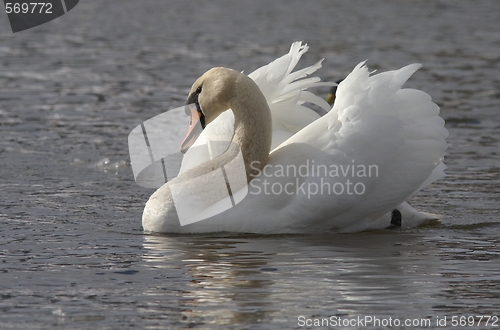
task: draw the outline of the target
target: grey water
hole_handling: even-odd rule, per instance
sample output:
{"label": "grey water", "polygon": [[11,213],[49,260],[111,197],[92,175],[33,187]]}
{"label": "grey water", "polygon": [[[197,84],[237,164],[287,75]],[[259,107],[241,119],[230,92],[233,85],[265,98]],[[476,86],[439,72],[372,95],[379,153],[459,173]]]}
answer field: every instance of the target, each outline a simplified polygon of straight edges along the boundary
{"label": "grey water", "polygon": [[[329,328],[424,328],[428,319],[432,328],[454,329],[453,320],[473,321],[467,328],[484,329],[499,327],[500,295],[499,141],[500,137],[500,1],[444,1],[408,2],[394,1],[218,1],[85,0],[64,16],[36,28],[12,34],[5,12],[0,11],[0,329],[168,329],[185,328],[216,329],[286,329],[315,328],[314,321],[363,318],[410,320],[414,325],[355,324],[350,327],[331,324]],[[141,212],[152,190],[136,186],[129,163],[127,136],[134,127],[153,116],[183,104],[193,81],[210,67],[224,66],[249,72],[288,52],[291,43],[300,39],[311,45],[299,68],[325,57],[324,66],[317,74],[324,80],[336,80],[346,76],[358,62],[368,59],[369,68],[385,72],[417,61],[424,65],[405,86],[426,90],[440,107],[450,133],[445,161],[448,175],[409,200],[417,209],[442,215],[442,224],[415,229],[318,236],[296,235],[144,235],[141,226]],[[317,89],[316,93],[326,96],[328,89]]]}

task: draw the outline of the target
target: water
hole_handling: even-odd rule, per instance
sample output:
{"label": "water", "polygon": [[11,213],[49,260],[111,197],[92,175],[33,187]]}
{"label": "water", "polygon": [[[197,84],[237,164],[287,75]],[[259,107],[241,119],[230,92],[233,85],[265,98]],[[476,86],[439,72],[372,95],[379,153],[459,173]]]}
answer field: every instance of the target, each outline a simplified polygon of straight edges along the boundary
{"label": "water", "polygon": [[[447,328],[452,328],[452,316],[500,315],[499,236],[500,232],[498,198],[499,182],[500,36],[497,32],[499,1],[465,2],[441,1],[406,4],[396,1],[350,2],[254,1],[246,3],[230,1],[195,1],[185,2],[114,0],[85,0],[64,17],[26,32],[11,34],[5,13],[0,14],[0,321],[2,329],[222,328],[283,329],[300,328],[299,319],[370,316],[433,321],[447,317]],[[343,78],[358,62],[368,58],[370,67],[384,72],[417,61],[425,65],[406,85],[426,90],[441,107],[450,135],[446,160],[448,176],[414,197],[410,202],[420,210],[443,214],[442,225],[417,229],[328,236],[286,236],[218,235],[164,236],[143,235],[140,222],[143,206],[152,191],[135,185],[128,161],[127,135],[138,123],[184,103],[190,84],[208,68],[221,65],[249,72],[286,52],[294,40],[305,40],[311,47],[301,67],[325,57],[324,68],[318,73],[326,80]]]}

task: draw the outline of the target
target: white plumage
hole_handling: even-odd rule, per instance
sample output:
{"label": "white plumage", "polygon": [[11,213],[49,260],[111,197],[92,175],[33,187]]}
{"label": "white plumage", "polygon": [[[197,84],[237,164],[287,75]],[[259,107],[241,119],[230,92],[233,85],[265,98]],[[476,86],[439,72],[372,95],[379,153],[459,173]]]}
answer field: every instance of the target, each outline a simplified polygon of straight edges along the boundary
{"label": "white plumage", "polygon": [[[250,182],[248,195],[236,206],[211,218],[182,227],[176,218],[171,218],[171,212],[165,210],[166,189],[159,188],[148,201],[142,217],[145,231],[164,232],[247,232],[271,234],[282,233],[305,233],[350,232],[388,227],[391,223],[390,211],[397,208],[402,212],[402,227],[421,225],[435,216],[430,214],[420,213],[404,202],[416,192],[444,175],[445,166],[442,162],[447,145],[445,140],[448,134],[438,107],[425,92],[413,89],[402,89],[403,85],[421,65],[412,64],[397,70],[371,75],[364,63],[360,63],[339,85],[334,107],[322,117],[302,104],[309,101],[326,110],[330,108],[324,100],[305,90],[311,87],[330,85],[317,78],[306,77],[321,67],[321,62],[296,72],[292,71],[307,47],[299,42],[293,44],[289,53],[249,75],[257,84],[266,98],[272,115],[273,143],[267,170]],[[209,140],[231,139],[234,129],[234,115],[229,109],[207,126],[194,145],[202,144]],[[209,159],[207,154],[195,152],[193,147],[184,157],[181,173]],[[277,169],[306,167],[311,172],[304,176],[279,175]],[[337,193],[342,185],[346,189],[346,180],[358,185],[358,193],[363,186],[363,194]],[[294,193],[266,194],[272,186],[293,188]],[[313,175],[317,169],[328,169],[328,175]],[[310,194],[315,187],[325,189],[322,193]],[[331,175],[348,168],[339,176]],[[372,170],[371,176],[366,174],[370,165]],[[338,187],[336,193],[331,187]],[[364,167],[365,175],[360,171]],[[324,193],[329,186],[329,193]]]}

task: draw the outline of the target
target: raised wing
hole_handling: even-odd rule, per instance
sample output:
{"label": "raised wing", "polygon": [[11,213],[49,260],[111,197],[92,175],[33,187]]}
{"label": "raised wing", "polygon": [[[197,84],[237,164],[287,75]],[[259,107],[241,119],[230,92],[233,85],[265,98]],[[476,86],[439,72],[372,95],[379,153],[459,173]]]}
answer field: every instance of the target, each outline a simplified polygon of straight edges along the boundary
{"label": "raised wing", "polygon": [[[332,111],[309,125],[290,138],[271,154],[270,162],[274,165],[290,162],[300,164],[307,161],[299,158],[308,157],[304,152],[306,146],[314,152],[318,164],[324,164],[332,168],[355,168],[342,177],[328,178],[332,184],[350,179],[363,184],[364,191],[361,196],[342,194],[331,198],[316,196],[329,204],[330,213],[325,210],[324,214],[335,218],[335,225],[346,230],[361,230],[369,218],[375,218],[391,210],[417,191],[443,175],[445,167],[442,161],[447,145],[445,140],[448,134],[444,126],[444,121],[439,115],[439,108],[424,91],[413,89],[402,89],[402,86],[421,65],[412,64],[397,70],[371,76],[364,63],[360,63],[344,81],[338,85],[336,102]],[[310,173],[303,181],[319,183],[319,179]],[[300,201],[304,196],[298,196],[293,204],[307,207],[307,201]],[[371,167],[373,172],[370,177],[366,171]],[[293,155],[293,159],[287,159],[287,155]],[[319,206],[315,203],[316,211]]]}

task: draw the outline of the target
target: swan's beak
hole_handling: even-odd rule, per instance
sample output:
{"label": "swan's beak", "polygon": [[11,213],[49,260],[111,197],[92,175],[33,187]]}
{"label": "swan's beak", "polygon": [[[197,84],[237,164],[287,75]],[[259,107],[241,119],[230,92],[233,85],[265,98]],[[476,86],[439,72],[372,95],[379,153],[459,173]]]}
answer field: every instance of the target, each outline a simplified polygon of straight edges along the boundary
{"label": "swan's beak", "polygon": [[202,115],[202,113],[198,111],[194,105],[188,105],[189,110],[191,114],[191,119],[189,128],[185,137],[180,146],[181,153],[186,153],[187,151],[194,143],[203,130],[202,124],[200,120]]}

